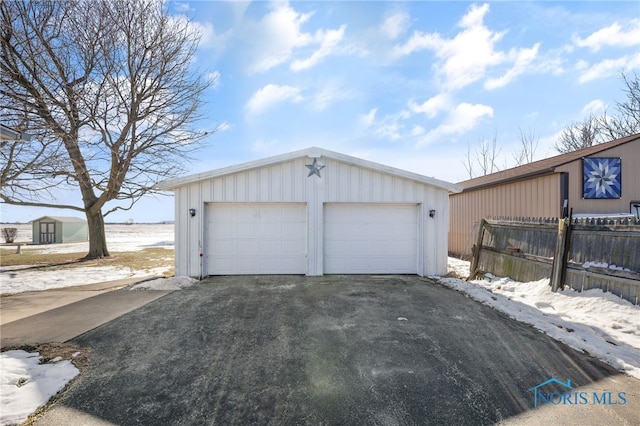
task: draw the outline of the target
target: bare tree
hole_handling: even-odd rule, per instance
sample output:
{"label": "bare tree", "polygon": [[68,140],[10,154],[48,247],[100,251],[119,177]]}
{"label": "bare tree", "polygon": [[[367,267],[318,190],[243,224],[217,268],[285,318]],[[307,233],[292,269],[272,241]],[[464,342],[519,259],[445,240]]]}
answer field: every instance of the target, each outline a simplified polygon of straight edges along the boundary
{"label": "bare tree", "polygon": [[497,135],[494,135],[493,139],[489,140],[483,138],[481,143],[476,152],[476,159],[482,173],[482,175],[490,174],[500,170],[496,163],[496,162],[502,150],[503,149],[497,145]]}
{"label": "bare tree", "polygon": [[[128,209],[145,194],[153,191],[157,181],[179,174],[182,170],[181,163],[206,133],[195,129],[202,95],[209,83],[191,68],[199,38],[188,22],[168,15],[161,0],[72,0],[44,1],[9,1],[0,3],[0,100],[6,113],[3,118],[8,124],[25,127],[37,135],[35,142],[27,146],[12,142],[2,145],[2,156],[8,166],[3,167],[1,199],[10,204],[29,206],[62,207],[84,212],[88,220],[90,241],[89,258],[109,256],[104,231],[104,216],[118,209]],[[42,189],[73,188],[81,193],[82,205],[60,205],[44,200]]]}
{"label": "bare tree", "polygon": [[637,72],[633,71],[633,75],[620,74],[624,84],[623,90],[627,98],[622,102],[616,102],[616,106],[617,114],[608,117],[605,113],[601,119],[601,124],[603,128],[603,133],[607,139],[616,139],[628,136],[634,134],[640,133],[640,78]]}
{"label": "bare tree", "polygon": [[474,159],[472,155],[471,144],[467,142],[467,153],[463,161],[463,164],[468,175],[470,179],[474,178],[473,168],[474,164]]}
{"label": "bare tree", "polygon": [[527,164],[533,162],[535,153],[539,144],[539,138],[531,128],[529,128],[526,134],[523,129],[519,127],[520,135],[520,150],[513,155],[514,159],[516,163],[516,166]]}
{"label": "bare tree", "polygon": [[602,121],[597,117],[591,115],[582,121],[573,123],[562,131],[558,141],[554,146],[557,151],[561,153],[565,153],[589,147],[602,142]]}
{"label": "bare tree", "polygon": [[493,173],[500,170],[497,164],[497,161],[502,149],[497,143],[497,135],[494,135],[493,139],[489,140],[484,137],[473,153],[470,145],[467,145],[467,154],[463,162],[463,164],[468,174],[470,179],[475,177],[473,170],[475,165],[477,165],[480,171],[482,176]]}
{"label": "bare tree", "polygon": [[558,152],[564,153],[573,151],[612,140],[640,133],[640,81],[638,73],[634,71],[633,75],[621,74],[621,78],[624,83],[624,91],[627,99],[622,102],[616,102],[616,113],[608,115],[606,111],[600,116],[591,115],[582,121],[573,123],[563,130],[555,148]]}

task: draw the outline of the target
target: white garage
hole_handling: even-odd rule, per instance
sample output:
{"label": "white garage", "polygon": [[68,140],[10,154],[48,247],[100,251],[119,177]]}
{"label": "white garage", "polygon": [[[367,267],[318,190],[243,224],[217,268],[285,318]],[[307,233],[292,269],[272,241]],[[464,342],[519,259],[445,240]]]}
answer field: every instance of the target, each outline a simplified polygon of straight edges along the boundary
{"label": "white garage", "polygon": [[461,190],[454,184],[319,148],[303,150],[164,182],[158,187],[176,192],[175,230],[176,276],[193,276],[253,274],[411,274],[426,275],[446,273],[447,256],[448,194]]}

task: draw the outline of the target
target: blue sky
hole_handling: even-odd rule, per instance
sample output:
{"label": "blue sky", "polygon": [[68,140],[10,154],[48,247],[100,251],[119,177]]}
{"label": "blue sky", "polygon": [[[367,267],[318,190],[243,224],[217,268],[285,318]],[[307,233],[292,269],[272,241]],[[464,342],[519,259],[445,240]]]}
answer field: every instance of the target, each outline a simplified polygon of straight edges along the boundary
{"label": "blue sky", "polygon": [[[188,167],[195,173],[313,146],[321,147],[453,182],[470,178],[463,164],[469,145],[473,151],[483,139],[496,139],[502,150],[497,164],[501,169],[514,166],[514,153],[519,150],[520,129],[541,139],[534,158],[539,159],[558,154],[552,149],[560,131],[569,124],[614,106],[625,98],[620,73],[640,70],[640,1],[499,2],[388,2],[376,1],[272,2],[166,1],[171,14],[189,17],[203,34],[194,67],[217,79],[206,95],[203,129],[220,129],[205,140],[205,147]],[[173,219],[173,197],[143,199],[133,210],[109,215],[106,221],[157,221]],[[28,221],[45,214],[79,215],[75,212],[2,206],[2,221]],[[59,194],[63,202],[74,196]]]}

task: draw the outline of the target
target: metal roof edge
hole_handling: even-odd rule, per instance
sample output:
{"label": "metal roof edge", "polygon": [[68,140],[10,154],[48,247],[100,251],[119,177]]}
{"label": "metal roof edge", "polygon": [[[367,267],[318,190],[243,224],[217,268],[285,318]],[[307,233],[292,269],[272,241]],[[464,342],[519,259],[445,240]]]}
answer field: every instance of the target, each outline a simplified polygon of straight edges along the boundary
{"label": "metal roof edge", "polygon": [[157,188],[163,190],[172,190],[178,187],[214,178],[257,168],[280,163],[302,157],[318,158],[325,157],[351,164],[376,171],[394,175],[445,189],[453,193],[461,192],[462,188],[460,185],[396,168],[317,147],[312,147],[304,149],[256,160],[201,173],[186,176],[161,182],[156,185]]}
{"label": "metal roof edge", "polygon": [[463,187],[462,192],[466,193],[487,188],[491,187],[495,187],[507,184],[536,177],[540,177],[549,175],[555,173],[556,167],[550,167],[548,168],[542,169],[520,175],[496,181],[492,181],[474,186],[467,187]]}
{"label": "metal roof edge", "polygon": [[49,215],[45,215],[38,218],[32,220],[28,223],[32,223],[40,220],[45,218],[52,219],[59,222],[74,223],[86,223],[87,221],[86,219],[80,218],[73,216],[63,216]]}

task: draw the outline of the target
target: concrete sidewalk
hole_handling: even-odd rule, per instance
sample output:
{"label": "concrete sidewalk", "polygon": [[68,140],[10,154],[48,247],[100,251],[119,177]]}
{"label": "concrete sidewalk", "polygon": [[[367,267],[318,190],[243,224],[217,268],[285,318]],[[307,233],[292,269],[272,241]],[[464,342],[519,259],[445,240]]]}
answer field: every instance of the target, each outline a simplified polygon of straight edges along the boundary
{"label": "concrete sidewalk", "polygon": [[34,345],[39,343],[64,342],[170,293],[170,291],[130,291],[126,288],[149,278],[131,278],[88,285],[34,292],[26,292],[0,298],[0,344],[2,348],[24,345]]}

